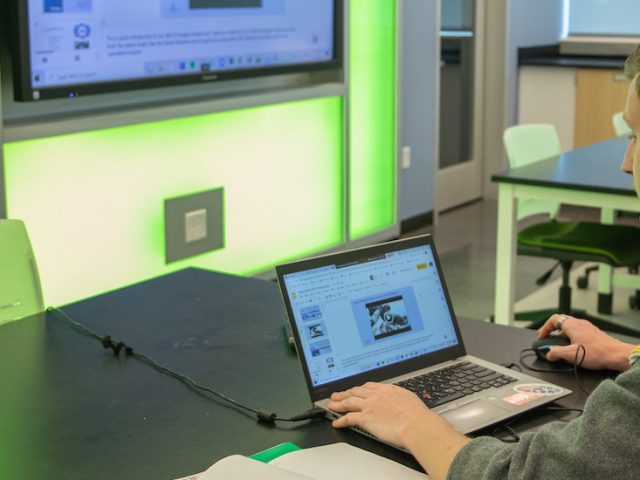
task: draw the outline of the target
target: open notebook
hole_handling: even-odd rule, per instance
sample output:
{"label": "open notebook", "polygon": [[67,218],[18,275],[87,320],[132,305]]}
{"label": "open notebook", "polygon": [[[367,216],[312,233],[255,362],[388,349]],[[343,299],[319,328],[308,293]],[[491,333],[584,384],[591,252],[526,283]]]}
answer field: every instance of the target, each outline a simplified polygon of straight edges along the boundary
{"label": "open notebook", "polygon": [[345,443],[337,443],[319,447],[304,449],[282,455],[272,460],[267,464],[239,455],[229,456],[219,461],[203,473],[183,478],[179,480],[293,480],[334,480],[342,478],[353,480],[429,480],[427,475],[385,458]]}

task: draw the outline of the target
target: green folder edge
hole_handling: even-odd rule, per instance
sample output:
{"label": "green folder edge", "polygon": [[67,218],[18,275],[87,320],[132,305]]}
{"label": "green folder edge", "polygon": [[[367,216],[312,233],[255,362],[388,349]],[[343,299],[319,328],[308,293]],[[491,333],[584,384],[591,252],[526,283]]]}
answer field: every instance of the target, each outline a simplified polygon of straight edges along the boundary
{"label": "green folder edge", "polygon": [[284,454],[296,451],[301,450],[301,447],[293,443],[289,442],[285,442],[277,445],[268,449],[261,451],[248,457],[261,462],[266,463]]}

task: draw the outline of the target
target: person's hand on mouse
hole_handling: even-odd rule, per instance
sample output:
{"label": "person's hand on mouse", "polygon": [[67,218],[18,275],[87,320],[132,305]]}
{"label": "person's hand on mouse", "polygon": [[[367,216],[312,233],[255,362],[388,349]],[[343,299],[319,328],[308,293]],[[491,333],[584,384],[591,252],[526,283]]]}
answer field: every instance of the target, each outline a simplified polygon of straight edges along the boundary
{"label": "person's hand on mouse", "polygon": [[[569,316],[570,315],[553,314],[538,331],[538,338],[545,338],[552,332],[558,329],[571,340],[571,344],[566,346],[554,346],[547,352],[546,359],[550,361],[556,361],[563,360],[573,364],[576,358],[576,353],[579,345],[584,346],[585,356],[581,366],[590,369],[608,369],[618,371],[623,371],[629,368],[628,357],[635,346],[615,339],[596,327],[588,321]],[[582,360],[582,351],[578,356],[578,361]]]}

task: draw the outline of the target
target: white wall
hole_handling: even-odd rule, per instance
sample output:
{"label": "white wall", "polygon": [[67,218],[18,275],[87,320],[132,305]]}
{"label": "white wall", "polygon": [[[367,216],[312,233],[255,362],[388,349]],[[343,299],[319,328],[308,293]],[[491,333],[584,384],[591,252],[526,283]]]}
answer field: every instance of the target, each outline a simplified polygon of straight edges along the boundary
{"label": "white wall", "polygon": [[401,221],[435,210],[435,182],[437,126],[438,118],[437,109],[438,95],[437,86],[439,71],[439,50],[437,50],[439,30],[439,0],[401,0],[400,35],[400,94],[398,115],[400,128],[398,142],[401,149],[404,145],[412,148],[412,163],[410,169],[400,171],[399,212]]}
{"label": "white wall", "polygon": [[522,47],[540,46],[556,44],[560,41],[563,32],[564,12],[564,0],[485,0],[486,8],[485,73],[483,151],[483,196],[493,198],[497,197],[497,186],[491,182],[491,175],[506,169],[506,159],[502,142],[502,134],[505,128],[516,123],[517,119],[518,89],[518,49]]}
{"label": "white wall", "polygon": [[539,46],[556,44],[562,39],[564,20],[564,0],[509,0],[507,16],[507,60],[506,64],[507,76],[507,119],[508,125],[516,124],[517,119],[518,79],[518,49],[524,47]]}

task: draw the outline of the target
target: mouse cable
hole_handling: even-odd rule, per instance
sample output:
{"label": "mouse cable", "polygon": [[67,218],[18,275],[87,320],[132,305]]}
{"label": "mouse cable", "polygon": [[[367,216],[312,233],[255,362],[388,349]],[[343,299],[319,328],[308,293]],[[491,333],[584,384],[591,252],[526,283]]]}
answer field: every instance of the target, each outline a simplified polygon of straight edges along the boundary
{"label": "mouse cable", "polygon": [[55,312],[68,323],[85,334],[99,341],[104,347],[112,350],[115,356],[119,356],[122,350],[126,356],[133,357],[150,366],[154,369],[166,375],[174,378],[193,390],[205,392],[214,396],[236,407],[254,414],[258,420],[269,424],[273,424],[277,421],[284,422],[295,422],[324,417],[326,412],[323,409],[316,407],[310,409],[302,413],[288,418],[278,417],[276,413],[270,410],[253,408],[239,402],[208,387],[199,384],[191,378],[162,365],[150,357],[142,353],[137,352],[131,347],[120,341],[115,340],[109,335],[103,336],[99,334],[82,324],[74,320],[64,311],[60,308],[56,307],[49,307],[46,312]]}
{"label": "mouse cable", "polygon": [[519,361],[522,366],[523,367],[529,370],[537,372],[550,373],[573,373],[576,381],[582,391],[587,395],[591,394],[584,386],[578,375],[578,370],[582,365],[586,356],[586,349],[582,344],[578,344],[577,347],[573,365],[566,368],[561,369],[543,368],[535,367],[524,359],[535,355],[534,350],[530,348],[524,349],[520,352],[520,357]]}
{"label": "mouse cable", "polygon": [[[516,418],[498,426],[491,432],[493,437],[505,443],[516,443],[520,440],[520,436],[516,429],[511,425],[518,419]],[[568,423],[582,415],[583,411],[582,409],[566,407],[546,406],[542,406],[535,409],[536,412],[543,411],[552,411],[550,412],[559,411],[576,412],[579,414],[570,420],[554,420],[559,422]],[[506,438],[500,434],[502,431],[507,433],[510,437]]]}
{"label": "mouse cable", "polygon": [[565,407],[561,407],[550,405],[546,405],[548,406],[543,406],[539,408],[539,410],[556,411],[561,411],[574,412],[578,413],[575,418],[579,417],[580,416],[584,413],[583,409],[577,408]]}
{"label": "mouse cable", "polygon": [[522,370],[521,366],[515,363],[511,362],[507,362],[498,364],[505,368],[512,369],[517,369],[517,371],[522,372]]}
{"label": "mouse cable", "polygon": [[[505,443],[516,443],[521,439],[518,433],[509,423],[502,425],[500,425],[493,430],[492,435],[495,438]],[[509,438],[505,438],[499,434],[502,431],[506,432],[509,436]]]}

